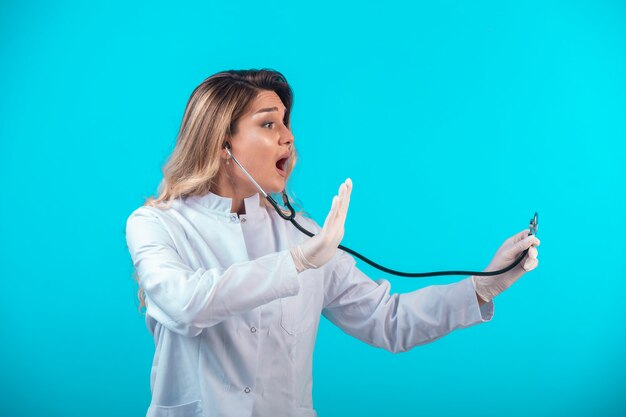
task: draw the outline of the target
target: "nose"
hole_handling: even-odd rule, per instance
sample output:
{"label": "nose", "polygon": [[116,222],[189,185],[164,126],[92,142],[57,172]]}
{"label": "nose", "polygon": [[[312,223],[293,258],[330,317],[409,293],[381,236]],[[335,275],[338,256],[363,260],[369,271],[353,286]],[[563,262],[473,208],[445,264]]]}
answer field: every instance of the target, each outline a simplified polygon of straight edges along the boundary
{"label": "nose", "polygon": [[281,143],[282,143],[289,146],[293,146],[293,143],[295,139],[291,131],[291,129],[283,125],[284,127],[283,131],[281,134]]}

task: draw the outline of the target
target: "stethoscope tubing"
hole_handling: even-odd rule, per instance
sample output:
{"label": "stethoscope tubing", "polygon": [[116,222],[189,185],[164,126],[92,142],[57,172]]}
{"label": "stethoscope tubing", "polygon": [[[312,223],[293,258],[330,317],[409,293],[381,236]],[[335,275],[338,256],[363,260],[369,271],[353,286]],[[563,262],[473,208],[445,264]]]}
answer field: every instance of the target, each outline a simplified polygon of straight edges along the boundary
{"label": "stethoscope tubing", "polygon": [[[337,248],[353,255],[374,267],[384,272],[394,275],[411,278],[421,278],[434,276],[461,275],[488,276],[500,275],[512,269],[521,262],[528,252],[529,248],[522,252],[516,260],[510,265],[502,269],[495,271],[484,272],[472,271],[443,271],[416,273],[402,272],[385,267],[377,263],[349,248],[339,244]],[[230,149],[230,144],[227,143],[224,147],[234,161],[255,186],[274,208],[281,218],[290,222],[301,232],[310,237],[316,236],[300,225],[295,219],[295,211],[291,205],[284,189],[282,193],[283,202],[290,212],[288,216],[273,198],[266,193],[234,156]]]}
{"label": "stethoscope tubing", "polygon": [[[522,252],[516,260],[510,265],[502,269],[495,271],[484,272],[472,271],[443,271],[416,273],[404,272],[391,269],[383,266],[375,262],[355,251],[340,244],[339,243],[338,248],[357,257],[372,266],[384,272],[394,275],[411,278],[421,278],[435,276],[462,275],[487,276],[492,276],[501,274],[510,270],[520,263],[524,256],[528,253],[528,249]],[[282,193],[284,205],[288,207],[290,214],[286,215],[273,198],[265,193],[266,199],[270,202],[280,216],[284,219],[289,221],[299,230],[310,237],[316,236],[300,225],[295,219],[295,211],[291,205],[284,190]]]}

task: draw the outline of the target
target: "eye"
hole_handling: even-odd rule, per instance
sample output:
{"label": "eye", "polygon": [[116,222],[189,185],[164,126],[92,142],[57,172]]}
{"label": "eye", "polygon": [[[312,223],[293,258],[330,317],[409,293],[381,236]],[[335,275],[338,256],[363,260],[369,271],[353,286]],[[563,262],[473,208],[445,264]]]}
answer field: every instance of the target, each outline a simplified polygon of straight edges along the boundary
{"label": "eye", "polygon": [[[268,125],[273,125],[276,123],[273,121],[266,121],[260,126],[264,127]],[[287,127],[289,127],[286,119],[283,120],[283,125]]]}

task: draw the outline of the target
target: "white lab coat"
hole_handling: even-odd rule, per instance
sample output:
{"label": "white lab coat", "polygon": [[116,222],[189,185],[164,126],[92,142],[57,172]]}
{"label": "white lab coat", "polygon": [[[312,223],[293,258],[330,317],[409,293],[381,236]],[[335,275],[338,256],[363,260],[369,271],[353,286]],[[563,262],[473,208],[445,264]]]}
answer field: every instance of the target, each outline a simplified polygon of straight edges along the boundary
{"label": "white lab coat", "polygon": [[[174,200],[172,208],[165,210],[147,206],[138,207],[128,218],[126,226],[127,245],[146,297],[146,324],[154,338],[155,351],[150,378],[152,399],[147,417],[212,416],[316,416],[312,401],[312,362],[315,339],[321,314],[347,333],[373,346],[396,352],[406,351],[417,345],[433,341],[456,329],[492,320],[493,302],[479,307],[470,278],[448,285],[434,285],[404,294],[390,294],[390,282],[384,279],[372,280],[357,268],[353,257],[338,249],[336,255],[319,269],[310,269],[298,274],[288,249],[309,238],[287,221],[260,205],[260,194],[244,199],[246,214],[239,216],[231,211],[231,199],[208,193],[204,195]],[[321,228],[315,221],[298,214],[296,220],[311,232],[318,233]]]}

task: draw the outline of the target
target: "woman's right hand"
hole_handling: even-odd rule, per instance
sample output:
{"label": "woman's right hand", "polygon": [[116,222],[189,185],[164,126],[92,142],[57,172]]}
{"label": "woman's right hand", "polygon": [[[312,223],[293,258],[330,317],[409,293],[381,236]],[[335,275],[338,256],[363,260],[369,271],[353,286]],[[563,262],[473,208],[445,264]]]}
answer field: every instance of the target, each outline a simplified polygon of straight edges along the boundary
{"label": "woman's right hand", "polygon": [[540,246],[540,240],[533,235],[529,235],[530,229],[525,229],[507,239],[497,251],[494,257],[485,270],[485,272],[501,270],[514,262],[521,253],[528,249],[528,252],[520,262],[520,263],[510,270],[502,274],[489,276],[472,276],[472,281],[477,294],[486,302],[490,301],[496,296],[507,289],[523,275],[528,272],[536,268],[538,264],[538,253],[536,246]]}
{"label": "woman's right hand", "polygon": [[347,215],[352,187],[352,183],[349,177],[339,188],[339,194],[333,197],[331,208],[329,213],[320,232],[303,243],[290,249],[296,268],[300,272],[309,268],[318,268],[330,260],[335,253],[338,246],[343,238],[345,220]]}

